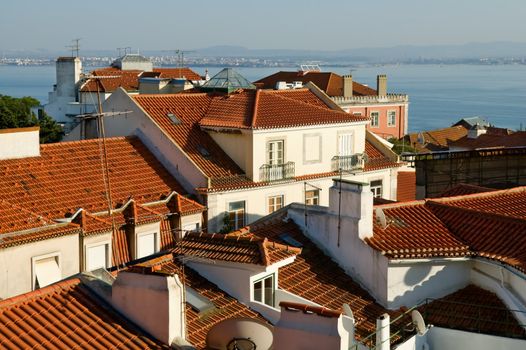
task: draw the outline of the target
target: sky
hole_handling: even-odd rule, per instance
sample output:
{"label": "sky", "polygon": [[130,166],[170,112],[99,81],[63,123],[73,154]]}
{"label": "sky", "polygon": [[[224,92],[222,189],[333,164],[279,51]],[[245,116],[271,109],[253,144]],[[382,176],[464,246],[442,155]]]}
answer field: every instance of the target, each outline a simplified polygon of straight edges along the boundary
{"label": "sky", "polygon": [[407,45],[433,45],[501,41],[526,42],[526,1],[522,0],[360,0],[266,0],[262,1],[246,0],[147,0],[93,0],[87,1],[63,0],[7,0],[0,5],[0,50],[44,49],[67,52],[66,46],[75,38],[81,38],[81,48],[112,50],[122,47],[144,50],[196,49],[219,45],[233,45],[256,49],[303,49],[330,50]]}

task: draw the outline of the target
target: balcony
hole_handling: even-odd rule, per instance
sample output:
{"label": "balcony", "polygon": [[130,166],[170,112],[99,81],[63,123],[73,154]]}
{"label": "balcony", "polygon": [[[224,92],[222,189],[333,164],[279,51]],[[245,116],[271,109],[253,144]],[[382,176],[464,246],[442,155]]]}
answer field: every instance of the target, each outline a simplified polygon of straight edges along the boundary
{"label": "balcony", "polygon": [[290,179],[295,176],[295,162],[287,162],[287,163],[276,165],[265,164],[260,167],[260,181],[268,182],[275,181]]}
{"label": "balcony", "polygon": [[331,167],[332,171],[336,171],[343,170],[348,171],[359,170],[363,169],[366,161],[366,153],[360,153],[358,154],[349,155],[343,156],[334,156],[331,160]]}

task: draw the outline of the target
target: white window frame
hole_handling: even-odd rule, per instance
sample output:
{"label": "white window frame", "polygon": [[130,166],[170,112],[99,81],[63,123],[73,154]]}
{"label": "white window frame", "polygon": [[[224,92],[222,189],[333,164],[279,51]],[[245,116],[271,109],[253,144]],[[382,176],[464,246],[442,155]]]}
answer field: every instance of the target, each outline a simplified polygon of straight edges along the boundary
{"label": "white window frame", "polygon": [[[378,179],[370,181],[370,188],[374,198],[382,198],[383,194],[383,180],[381,179]],[[373,187],[373,182],[380,182],[380,185],[374,185]]]}
{"label": "white window frame", "polygon": [[[371,111],[370,114],[371,121],[370,126],[374,128],[378,128],[380,125],[380,112],[378,111]],[[376,123],[373,123],[374,119],[375,119],[373,116],[374,115],[376,116]]]}
{"label": "white window frame", "polygon": [[159,253],[159,241],[160,237],[159,236],[159,232],[155,231],[147,231],[145,232],[137,233],[136,236],[135,255],[135,259],[140,259],[150,255],[139,256],[139,239],[140,237],[153,234],[154,236],[154,251],[152,255],[157,253],[158,251]]}
{"label": "white window frame", "polygon": [[[267,210],[269,214],[284,207],[284,203],[285,199],[283,194],[278,194],[276,195],[268,196],[267,199]],[[277,199],[281,199],[281,203],[279,207],[277,203],[276,202]]]}
{"label": "white window frame", "polygon": [[[337,155],[341,157],[344,156],[350,156],[354,154],[354,143],[355,141],[354,132],[350,131],[341,131],[343,132],[338,132],[337,137]],[[349,143],[350,147],[349,149],[343,149],[342,145],[341,144],[343,137],[349,137],[350,145]]]}
{"label": "white window frame", "polygon": [[[254,280],[252,284],[252,292],[251,299],[256,302],[257,302],[273,307],[275,306],[276,282],[275,274],[271,274],[255,280]],[[272,284],[271,293],[272,293],[271,297],[272,299],[270,304],[266,303],[267,296],[267,292],[265,286],[265,280],[270,279]],[[256,284],[258,283],[262,283],[261,294],[261,300],[257,300],[256,297]]]}
{"label": "white window frame", "polygon": [[[237,201],[232,201],[227,203],[227,214],[229,219],[229,223],[231,224],[233,230],[237,230],[245,226],[246,226],[246,210],[247,204],[245,200],[235,200]],[[243,201],[243,208],[241,209],[237,209],[231,210],[230,208],[231,204],[238,203]],[[232,221],[231,217],[231,213],[235,215],[234,221]],[[242,209],[242,215],[240,220],[239,216],[239,214]],[[241,225],[238,225],[238,224],[241,219]]]}
{"label": "white window frame", "polygon": [[[305,204],[308,205],[319,205],[320,196],[320,192],[319,189],[311,189],[305,191]],[[315,194],[312,197],[308,198],[307,197],[307,193],[311,192]]]}
{"label": "white window frame", "polygon": [[99,241],[101,242],[96,242],[88,244],[85,245],[84,254],[84,271],[89,271],[88,268],[89,264],[88,251],[91,248],[97,247],[103,245],[107,246],[106,247],[106,260],[104,268],[106,269],[110,267],[111,267],[111,255],[112,250],[111,249],[111,242],[109,241]]}
{"label": "white window frame", "polygon": [[[267,164],[272,165],[281,165],[285,163],[285,139],[276,139],[274,140],[268,140],[266,144],[266,156]],[[281,151],[281,156],[280,154]]]}
{"label": "white window frame", "polygon": [[[316,134],[304,134],[303,137],[303,163],[306,164],[311,164],[320,163],[322,160],[322,135],[318,133],[314,133]],[[309,139],[313,138],[315,137],[319,138],[318,139],[317,141],[318,145],[318,153],[316,157],[312,159],[308,159],[307,148],[307,146],[310,141]]]}
{"label": "white window frame", "polygon": [[[393,127],[396,126],[396,110],[389,110],[387,113],[387,124],[389,127]],[[391,121],[391,117],[393,116],[393,118]]]}
{"label": "white window frame", "polygon": [[[31,274],[32,279],[31,284],[31,289],[35,291],[37,275],[36,274],[36,265],[37,261],[47,259],[53,257],[54,257],[56,261],[61,274],[61,280],[62,278],[61,253],[59,252],[54,252],[52,253],[45,254],[43,255],[35,256],[31,258],[31,267],[32,265]],[[40,286],[39,286],[39,288],[44,288]]]}

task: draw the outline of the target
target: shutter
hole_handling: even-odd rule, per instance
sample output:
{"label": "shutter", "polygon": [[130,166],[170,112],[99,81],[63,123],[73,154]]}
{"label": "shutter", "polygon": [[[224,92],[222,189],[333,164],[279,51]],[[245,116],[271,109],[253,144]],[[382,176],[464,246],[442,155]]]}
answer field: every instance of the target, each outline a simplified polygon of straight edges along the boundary
{"label": "shutter", "polygon": [[137,241],[137,258],[140,258],[151,255],[155,253],[155,233],[149,233],[151,234],[147,234],[138,236]]}
{"label": "shutter", "polygon": [[87,250],[87,264],[86,271],[92,271],[99,268],[106,268],[107,256],[107,244],[103,244],[98,246],[90,247]]}
{"label": "shutter", "polygon": [[35,274],[38,286],[41,288],[54,283],[61,280],[61,272],[56,260],[56,257],[50,257],[48,258],[42,259],[35,262]]}
{"label": "shutter", "polygon": [[347,156],[352,155],[352,134],[340,134],[339,136],[338,134],[339,146],[339,156]]}

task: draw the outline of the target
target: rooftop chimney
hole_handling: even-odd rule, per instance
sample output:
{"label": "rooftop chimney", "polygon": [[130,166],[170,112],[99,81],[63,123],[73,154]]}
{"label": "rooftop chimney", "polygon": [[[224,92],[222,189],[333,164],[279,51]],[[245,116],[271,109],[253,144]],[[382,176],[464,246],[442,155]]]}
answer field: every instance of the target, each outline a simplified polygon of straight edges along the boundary
{"label": "rooftop chimney", "polygon": [[487,129],[483,126],[478,123],[469,129],[467,137],[470,139],[475,139],[482,135],[487,133]]}
{"label": "rooftop chimney", "polygon": [[281,309],[280,318],[274,329],[274,339],[273,348],[277,350],[284,349],[290,350],[299,349],[330,349],[339,350],[348,349],[352,338],[351,336],[353,324],[347,324],[348,319],[344,319],[341,312],[328,309],[323,307],[307,305],[291,302],[280,302]]}
{"label": "rooftop chimney", "polygon": [[353,80],[352,75],[344,75],[343,78],[343,97],[346,98],[351,98],[353,95]]}
{"label": "rooftop chimney", "polygon": [[144,330],[160,341],[168,345],[185,338],[185,317],[183,299],[183,285],[177,275],[166,274],[151,267],[135,266],[126,271],[120,272],[112,287],[112,303],[114,307]]}
{"label": "rooftop chimney", "polygon": [[10,129],[0,129],[0,160],[11,159],[15,159],[40,156],[39,131],[39,127],[33,127]]}
{"label": "rooftop chimney", "polygon": [[376,338],[375,349],[380,350],[390,350],[390,319],[389,314],[386,313],[382,315],[377,319],[376,328]]}
{"label": "rooftop chimney", "polygon": [[378,75],[377,78],[377,92],[378,96],[386,96],[387,94],[387,76],[385,75]]}

